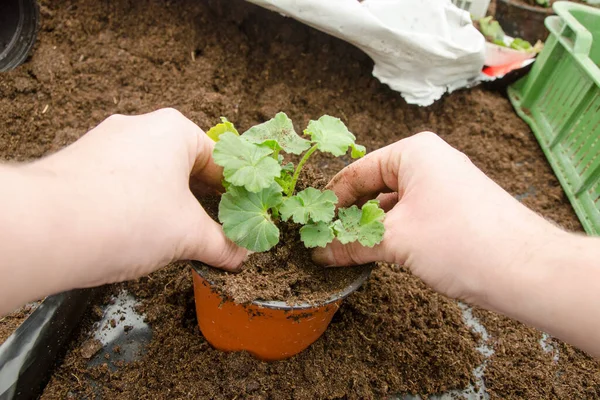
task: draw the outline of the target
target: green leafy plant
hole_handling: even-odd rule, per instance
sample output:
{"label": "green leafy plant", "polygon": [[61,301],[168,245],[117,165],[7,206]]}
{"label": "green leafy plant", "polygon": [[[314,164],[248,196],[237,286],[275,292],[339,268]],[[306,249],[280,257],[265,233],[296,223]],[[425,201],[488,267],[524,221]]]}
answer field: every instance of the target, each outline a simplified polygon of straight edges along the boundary
{"label": "green leafy plant", "polygon": [[543,47],[542,41],[538,41],[534,47],[526,40],[519,38],[515,38],[511,41],[506,39],[505,33],[498,21],[496,21],[492,16],[488,16],[475,21],[474,20],[474,25],[478,28],[488,42],[495,44],[502,47],[507,47],[515,50],[533,53],[539,53]]}
{"label": "green leafy plant", "polygon": [[[372,247],[382,241],[384,230],[383,221],[385,214],[376,200],[367,201],[360,209],[356,206],[340,209],[336,219],[336,206],[338,199],[332,190],[323,191],[310,187],[296,194],[296,187],[301,171],[310,158],[317,150],[337,156],[343,156],[350,150],[352,159],[365,156],[366,148],[355,143],[355,137],[340,119],[325,115],[315,121],[310,121],[302,137],[296,133],[292,121],[281,111],[273,119],[252,127],[240,135],[234,125],[226,119],[209,130],[207,134],[216,142],[213,153],[214,162],[223,167],[225,192],[219,206],[219,219],[227,236],[238,245],[255,252],[266,252],[279,242],[280,232],[277,224],[287,220],[301,225],[300,237],[307,248],[324,247],[337,237],[344,244],[357,241],[363,245]],[[284,153],[302,156],[297,165],[285,161]]]}
{"label": "green leafy plant", "polygon": [[498,21],[494,20],[492,16],[488,16],[479,20],[479,29],[486,39],[486,40],[490,42],[501,46],[505,46],[504,41],[505,37],[505,33],[500,25]]}

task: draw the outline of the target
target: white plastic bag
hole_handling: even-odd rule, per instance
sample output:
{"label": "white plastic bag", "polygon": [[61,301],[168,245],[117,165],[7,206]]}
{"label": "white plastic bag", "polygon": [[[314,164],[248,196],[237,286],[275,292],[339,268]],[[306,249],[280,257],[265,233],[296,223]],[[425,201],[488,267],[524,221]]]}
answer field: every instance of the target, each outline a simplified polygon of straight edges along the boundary
{"label": "white plastic bag", "polygon": [[479,19],[485,17],[487,13],[490,4],[490,0],[452,0],[452,3],[458,7],[470,13],[474,18]]}
{"label": "white plastic bag", "polygon": [[448,0],[366,0],[362,2],[355,0],[247,0],[253,3],[298,20],[317,29],[356,45],[371,57],[375,63],[373,75],[393,89],[400,92],[407,102],[424,106],[430,105],[447,91],[466,86],[468,82],[478,77],[483,66],[485,54],[485,40],[472,24],[468,12],[459,9]]}

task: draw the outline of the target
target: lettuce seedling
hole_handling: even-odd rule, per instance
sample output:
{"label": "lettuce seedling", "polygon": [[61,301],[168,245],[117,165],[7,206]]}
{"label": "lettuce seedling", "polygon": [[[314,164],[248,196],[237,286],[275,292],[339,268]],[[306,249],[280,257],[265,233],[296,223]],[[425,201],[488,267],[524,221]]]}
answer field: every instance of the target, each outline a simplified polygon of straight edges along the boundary
{"label": "lettuce seedling", "polygon": [[[336,205],[339,199],[331,189],[323,191],[310,187],[296,194],[296,186],[302,169],[316,150],[342,157],[350,150],[352,159],[365,156],[366,148],[355,143],[355,137],[340,119],[325,115],[315,121],[310,121],[302,137],[296,133],[292,121],[281,111],[273,119],[253,127],[240,135],[234,125],[226,119],[209,130],[207,135],[216,142],[213,153],[214,162],[223,167],[224,183],[226,190],[221,199],[218,216],[227,237],[242,247],[255,252],[266,252],[279,242],[280,232],[277,224],[281,221],[291,221],[302,225],[299,236],[307,248],[324,247],[337,237],[344,244],[357,241],[363,245],[371,247],[381,242],[384,232],[383,220],[385,215],[377,200],[367,201],[360,210],[357,206],[339,209],[336,219]],[[285,162],[284,154],[302,155],[297,166],[290,162]]]}

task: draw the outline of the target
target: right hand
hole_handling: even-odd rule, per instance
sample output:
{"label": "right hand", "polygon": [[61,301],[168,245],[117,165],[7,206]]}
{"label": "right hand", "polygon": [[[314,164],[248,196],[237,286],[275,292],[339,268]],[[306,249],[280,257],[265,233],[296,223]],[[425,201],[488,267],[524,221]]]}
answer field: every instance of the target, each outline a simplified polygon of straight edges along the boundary
{"label": "right hand", "polygon": [[384,222],[386,230],[382,243],[372,248],[364,247],[357,243],[345,245],[335,241],[325,248],[316,250],[313,256],[315,262],[328,266],[340,266],[379,261],[403,264],[436,290],[449,296],[476,303],[485,307],[488,290],[504,274],[512,274],[525,267],[530,256],[553,239],[559,240],[563,232],[521,204],[474,166],[464,154],[454,149],[433,133],[425,132],[400,141],[372,153],[345,168],[333,178],[328,187],[338,195],[340,207],[346,207],[355,203],[360,204],[371,198],[379,198],[387,214]]}

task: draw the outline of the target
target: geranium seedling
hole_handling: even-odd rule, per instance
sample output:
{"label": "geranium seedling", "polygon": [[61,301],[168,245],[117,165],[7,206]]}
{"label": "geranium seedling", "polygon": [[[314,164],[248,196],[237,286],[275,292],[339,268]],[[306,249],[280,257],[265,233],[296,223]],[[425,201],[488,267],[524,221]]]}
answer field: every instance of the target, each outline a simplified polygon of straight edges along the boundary
{"label": "geranium seedling", "polygon": [[[300,237],[306,247],[324,247],[337,237],[344,244],[356,241],[370,247],[382,242],[384,231],[383,221],[385,214],[376,200],[369,201],[360,209],[355,206],[340,209],[336,219],[335,210],[338,199],[332,190],[323,191],[310,187],[300,192],[294,193],[302,168],[316,150],[339,156],[345,155],[350,148],[352,158],[363,157],[366,152],[365,147],[355,143],[355,137],[340,119],[325,115],[315,121],[311,120],[304,131],[306,139],[297,134],[291,120],[281,111],[273,119],[253,127],[240,135],[232,123],[223,117],[221,123],[210,129],[208,134],[216,143],[213,153],[214,162],[224,168],[224,185],[226,190],[221,199],[218,216],[227,237],[239,245],[254,252],[263,252],[273,248],[280,240],[280,231],[276,224],[280,221],[290,221],[303,225],[300,229]],[[282,153],[302,156],[297,166],[290,162],[286,163]]]}

